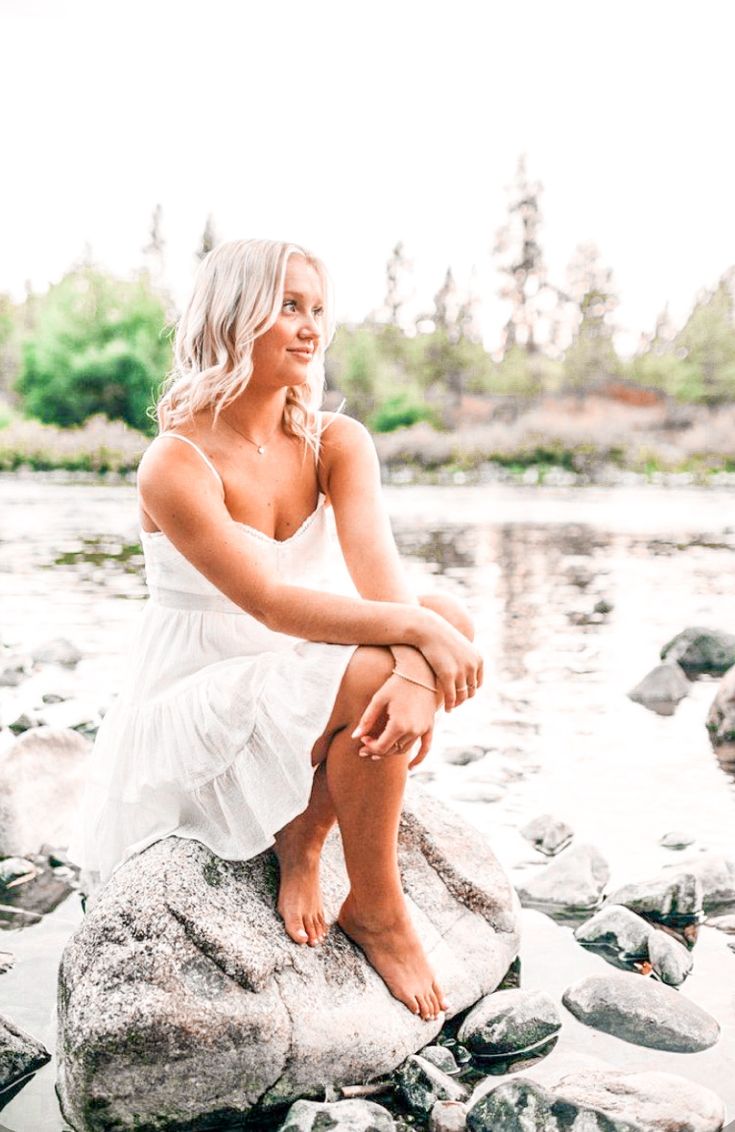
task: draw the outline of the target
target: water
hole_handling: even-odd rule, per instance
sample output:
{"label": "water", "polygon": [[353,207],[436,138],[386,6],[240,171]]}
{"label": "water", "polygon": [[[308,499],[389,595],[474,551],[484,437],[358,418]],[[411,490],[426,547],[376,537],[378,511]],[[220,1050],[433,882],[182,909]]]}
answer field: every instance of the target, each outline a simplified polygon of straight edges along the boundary
{"label": "water", "polygon": [[[385,493],[401,551],[419,591],[436,590],[460,595],[473,611],[486,664],[486,683],[478,697],[439,725],[434,753],[419,770],[420,778],[489,838],[498,856],[515,876],[542,863],[517,830],[537,813],[553,811],[574,826],[577,841],[593,841],[610,861],[613,884],[644,878],[662,866],[708,850],[735,853],[735,783],[711,749],[703,724],[716,684],[700,680],[672,717],[658,717],[628,700],[626,693],[656,663],[661,646],[688,624],[735,630],[735,505],[730,491],[655,487],[613,488],[389,487]],[[49,666],[18,689],[2,689],[2,718],[5,723],[45,690],[76,691],[105,705],[121,678],[125,652],[144,593],[132,487],[0,476],[0,586],[4,596],[3,643],[24,649],[58,635],[71,639],[85,655],[74,674]],[[544,1067],[561,1072],[583,1053],[627,1069],[667,1069],[718,1090],[735,1116],[735,958],[722,934],[704,926],[695,948],[695,967],[682,992],[716,1015],[724,1032],[716,1047],[698,1054],[666,1054],[637,1047],[583,1027],[564,1011],[562,1037]],[[61,948],[81,916],[74,896],[36,927],[0,935],[0,949],[15,953],[16,967],[0,977],[0,1009],[53,1049],[55,970]],[[522,952],[522,986],[546,989],[558,999],[568,984],[607,965],[575,944],[569,927],[527,911]],[[8,1102],[0,1115],[0,1132],[57,1132],[64,1127],[53,1095],[53,1060]],[[444,747],[471,742],[494,748],[484,760],[465,767],[447,766],[439,755]],[[697,839],[691,849],[677,855],[658,846],[660,835],[681,828]],[[592,614],[601,598],[613,607],[608,614]],[[463,801],[471,794],[496,801]]]}

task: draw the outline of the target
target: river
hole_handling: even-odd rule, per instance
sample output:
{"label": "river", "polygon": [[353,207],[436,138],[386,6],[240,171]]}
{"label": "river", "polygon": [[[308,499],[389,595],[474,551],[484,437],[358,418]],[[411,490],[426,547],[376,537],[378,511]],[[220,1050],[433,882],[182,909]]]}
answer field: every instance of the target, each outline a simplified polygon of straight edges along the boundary
{"label": "river", "polygon": [[[732,771],[714,755],[703,725],[716,683],[699,680],[671,718],[655,715],[629,700],[626,693],[657,663],[660,647],[688,624],[735,631],[735,500],[731,490],[640,485],[614,488],[492,485],[444,487],[395,486],[384,489],[397,540],[417,589],[453,593],[466,600],[476,620],[479,644],[486,658],[486,682],[476,699],[440,722],[432,754],[417,775],[487,837],[511,875],[533,867],[535,854],[518,832],[535,815],[549,811],[569,821],[577,840],[593,842],[609,860],[613,884],[642,879],[685,857],[657,844],[665,832],[683,829],[694,838],[689,855],[711,850],[735,854],[735,788]],[[68,689],[106,705],[121,680],[125,654],[145,592],[132,486],[70,481],[67,476],[0,475],[0,582],[3,597],[2,644],[22,651],[53,637],[69,638],[84,654],[73,675],[58,668],[48,676],[63,695]],[[694,951],[695,969],[681,991],[718,1017],[723,1035],[714,1048],[697,1054],[668,1054],[641,1048],[583,1027],[565,1011],[562,1037],[550,1057],[570,1066],[578,1052],[592,1053],[623,1069],[663,1068],[715,1088],[735,1116],[735,956],[724,935],[704,925]],[[0,935],[0,949],[13,952],[16,966],[0,977],[0,1011],[53,1048],[55,971],[60,949],[82,917],[74,895],[37,926]],[[569,983],[606,965],[574,942],[570,928],[531,910],[524,914],[521,985],[544,988],[557,998]],[[65,1127],[52,1092],[56,1068],[52,1060],[0,1110],[0,1132],[58,1132]],[[442,760],[444,749],[476,743],[492,751],[482,761],[460,768]],[[25,707],[23,687],[2,690],[2,722],[6,724]],[[610,611],[594,612],[599,601]]]}

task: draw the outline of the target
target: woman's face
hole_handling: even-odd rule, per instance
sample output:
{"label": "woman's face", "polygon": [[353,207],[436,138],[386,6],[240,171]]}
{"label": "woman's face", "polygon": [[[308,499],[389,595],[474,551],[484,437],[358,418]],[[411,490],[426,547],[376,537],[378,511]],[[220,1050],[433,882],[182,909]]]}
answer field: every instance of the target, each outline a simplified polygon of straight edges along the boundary
{"label": "woman's face", "polygon": [[319,344],[323,330],[323,295],[319,277],[314,267],[303,256],[291,255],[287,264],[281,309],[273,326],[254,341],[252,350],[253,372],[252,378],[277,388],[303,384],[307,379],[308,367]]}

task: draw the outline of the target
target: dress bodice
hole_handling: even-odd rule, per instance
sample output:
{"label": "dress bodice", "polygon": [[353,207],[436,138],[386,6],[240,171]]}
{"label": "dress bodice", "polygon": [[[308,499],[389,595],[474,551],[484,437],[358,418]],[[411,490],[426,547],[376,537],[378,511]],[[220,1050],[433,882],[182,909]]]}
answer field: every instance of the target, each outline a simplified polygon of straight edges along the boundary
{"label": "dress bodice", "polygon": [[[243,611],[197,570],[161,531],[147,532],[141,528],[140,534],[145,560],[146,579],[151,600],[155,603],[189,609],[213,610],[236,613]],[[329,573],[330,546],[333,546],[325,497],[320,495],[317,507],[292,536],[283,540],[276,540],[243,523],[237,524],[247,536],[258,543],[261,558],[265,551],[269,571],[283,582],[317,588],[323,585]]]}

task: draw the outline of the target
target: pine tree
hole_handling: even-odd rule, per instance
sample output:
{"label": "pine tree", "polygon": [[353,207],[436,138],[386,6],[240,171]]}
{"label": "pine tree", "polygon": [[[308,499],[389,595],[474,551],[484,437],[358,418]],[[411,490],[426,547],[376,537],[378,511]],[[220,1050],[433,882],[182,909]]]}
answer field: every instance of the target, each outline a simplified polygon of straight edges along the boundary
{"label": "pine tree", "polygon": [[510,305],[510,312],[503,330],[503,351],[520,345],[529,353],[534,353],[548,341],[550,314],[557,301],[556,293],[547,281],[547,272],[540,243],[541,214],[539,201],[542,190],[541,182],[531,182],[527,176],[525,155],[519,159],[514,183],[510,190],[508,222],[497,232],[494,254],[498,257],[499,270],[506,279],[498,293]]}
{"label": "pine tree", "polygon": [[569,297],[576,307],[577,327],[571,344],[565,353],[564,372],[566,383],[580,392],[586,391],[595,382],[619,373],[620,365],[613,343],[614,328],[611,317],[619,302],[614,292],[611,269],[603,264],[598,248],[593,243],[579,244],[568,270],[569,282]]}
{"label": "pine tree", "polygon": [[386,287],[384,303],[385,321],[391,326],[400,327],[402,323],[402,315],[408,302],[412,298],[413,292],[411,281],[411,275],[412,265],[406,256],[403,242],[399,241],[394,247],[386,265]]}
{"label": "pine tree", "polygon": [[151,279],[159,286],[163,283],[165,271],[165,240],[162,233],[162,221],[163,215],[162,206],[159,202],[154,208],[152,215],[148,242],[143,248],[143,253],[148,262]]}

